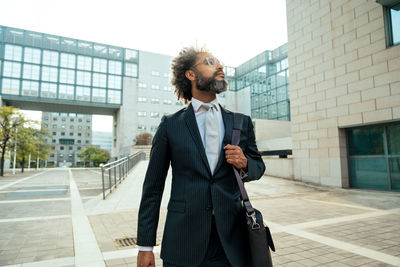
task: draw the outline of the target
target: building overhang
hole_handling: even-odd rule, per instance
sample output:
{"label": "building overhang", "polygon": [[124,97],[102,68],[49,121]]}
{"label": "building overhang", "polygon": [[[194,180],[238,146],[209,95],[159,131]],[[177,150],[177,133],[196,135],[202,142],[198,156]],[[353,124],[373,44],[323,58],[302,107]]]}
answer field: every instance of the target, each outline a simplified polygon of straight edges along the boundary
{"label": "building overhang", "polygon": [[25,110],[34,110],[46,112],[58,112],[71,113],[86,114],[109,115],[114,115],[119,109],[121,105],[117,104],[88,103],[88,102],[72,100],[66,100],[42,98],[22,96],[2,94],[1,97],[2,103],[8,106],[11,106]]}

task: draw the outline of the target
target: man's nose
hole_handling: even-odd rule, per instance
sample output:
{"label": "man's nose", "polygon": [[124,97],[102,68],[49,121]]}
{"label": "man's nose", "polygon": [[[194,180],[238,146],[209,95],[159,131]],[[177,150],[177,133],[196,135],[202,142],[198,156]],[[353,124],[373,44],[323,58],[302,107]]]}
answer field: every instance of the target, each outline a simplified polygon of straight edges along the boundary
{"label": "man's nose", "polygon": [[216,66],[216,69],[219,70],[223,70],[224,67],[223,66],[219,61]]}

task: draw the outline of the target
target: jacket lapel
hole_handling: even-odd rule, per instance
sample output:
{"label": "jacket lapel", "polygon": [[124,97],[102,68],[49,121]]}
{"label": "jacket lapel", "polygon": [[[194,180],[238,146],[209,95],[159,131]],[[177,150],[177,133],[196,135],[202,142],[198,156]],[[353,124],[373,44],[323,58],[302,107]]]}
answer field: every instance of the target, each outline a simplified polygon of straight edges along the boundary
{"label": "jacket lapel", "polygon": [[206,166],[207,170],[210,174],[211,176],[211,171],[209,165],[205,152],[205,151],[198,128],[195,115],[192,104],[189,104],[184,115],[184,119],[191,135],[195,143],[203,161]]}
{"label": "jacket lapel", "polygon": [[233,113],[225,109],[220,105],[222,117],[223,119],[225,130],[224,139],[223,137],[223,142],[217,165],[215,169],[214,174],[216,173],[222,164],[222,163],[225,159],[225,154],[223,149],[227,144],[231,144],[232,135],[233,127]]}

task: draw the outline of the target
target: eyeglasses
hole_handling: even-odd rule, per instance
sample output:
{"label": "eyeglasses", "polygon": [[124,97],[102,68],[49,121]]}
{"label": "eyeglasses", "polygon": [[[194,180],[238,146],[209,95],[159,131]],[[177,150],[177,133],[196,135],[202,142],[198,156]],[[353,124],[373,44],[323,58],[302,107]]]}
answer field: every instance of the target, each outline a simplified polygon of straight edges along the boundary
{"label": "eyeglasses", "polygon": [[204,63],[210,66],[222,65],[224,64],[217,59],[218,58],[212,57],[206,57],[205,59],[199,62],[192,66],[194,67],[199,64]]}

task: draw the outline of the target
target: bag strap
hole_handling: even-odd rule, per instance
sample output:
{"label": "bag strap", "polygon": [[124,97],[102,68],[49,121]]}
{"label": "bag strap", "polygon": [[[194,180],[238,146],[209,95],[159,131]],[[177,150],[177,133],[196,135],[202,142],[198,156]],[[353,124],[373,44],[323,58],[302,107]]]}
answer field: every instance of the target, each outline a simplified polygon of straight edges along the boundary
{"label": "bag strap", "polygon": [[[246,213],[249,215],[254,213],[254,209],[251,204],[248,195],[238,171],[234,166],[232,166],[240,191],[241,196]],[[237,145],[239,144],[240,140],[240,135],[242,127],[244,115],[239,113],[234,113],[233,131],[232,136],[232,145],[238,146]]]}

